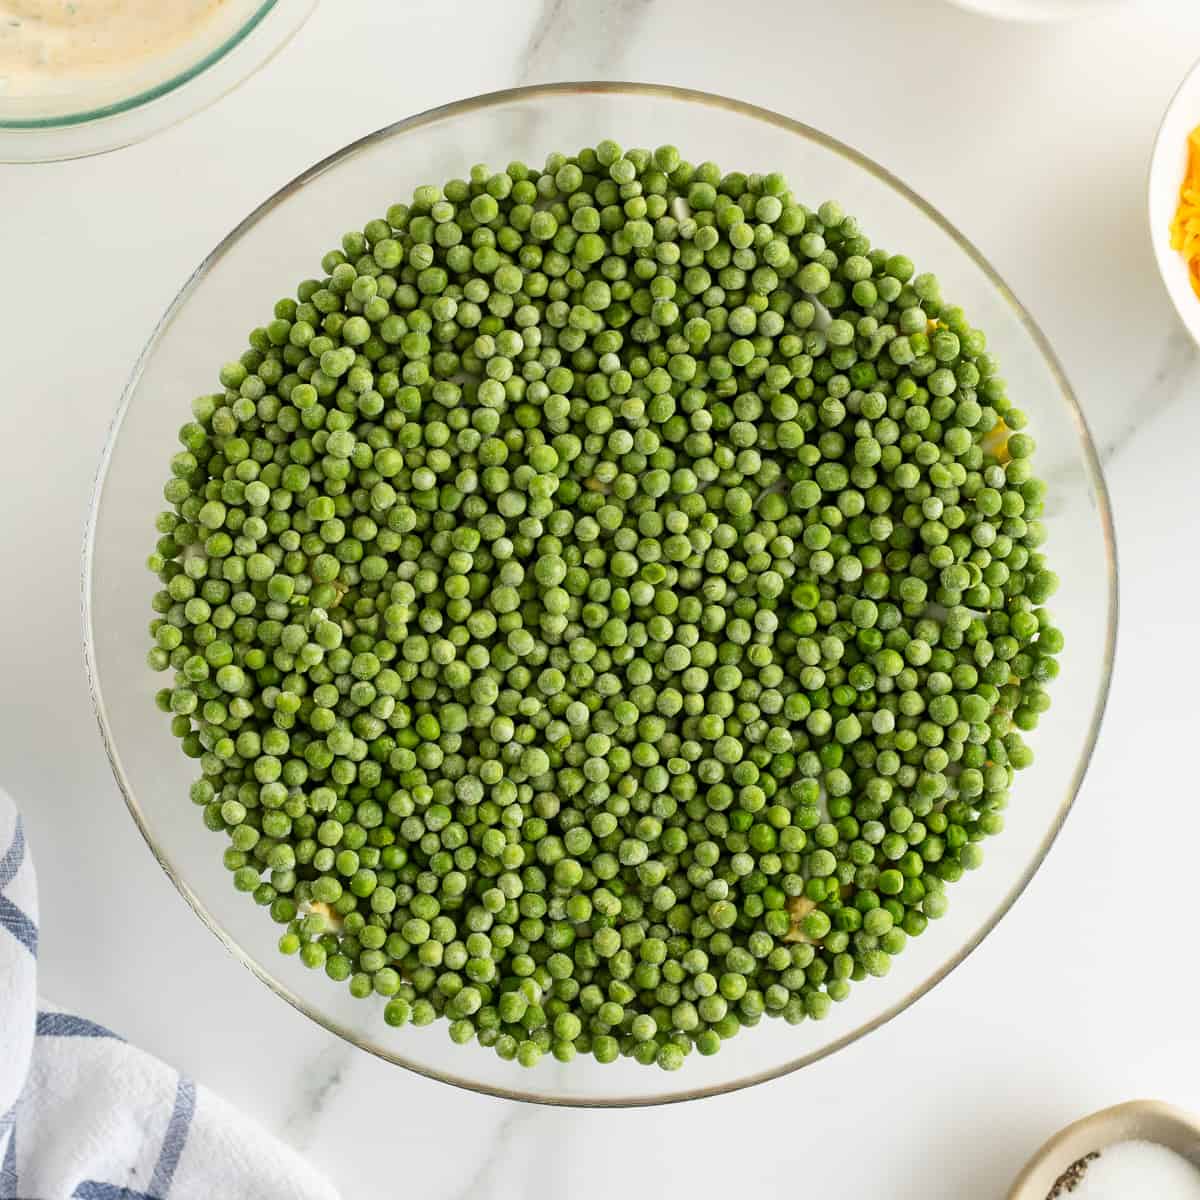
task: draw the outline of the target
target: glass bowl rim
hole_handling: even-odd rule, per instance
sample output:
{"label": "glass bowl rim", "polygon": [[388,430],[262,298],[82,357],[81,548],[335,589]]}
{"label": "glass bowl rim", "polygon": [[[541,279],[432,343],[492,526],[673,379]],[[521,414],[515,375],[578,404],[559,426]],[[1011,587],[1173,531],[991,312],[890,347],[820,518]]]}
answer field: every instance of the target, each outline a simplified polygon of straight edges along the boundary
{"label": "glass bowl rim", "polygon": [[[712,93],[670,85],[614,81],[576,81],[524,86],[486,93],[430,108],[378,129],[343,146],[293,178],[258,205],[211,250],[191,274],[160,319],[137,360],[120,399],[97,470],[84,537],[81,584],[85,664],[93,706],[110,766],[134,821],[158,863],[206,927],[245,968],[302,1014],[357,1048],[422,1076],[479,1094],[565,1108],[631,1108],[673,1103],[725,1094],[788,1075],[833,1054],[888,1023],[939,984],[974,951],[1003,918],[1041,867],[1075,800],[1094,752],[1111,686],[1118,617],[1118,573],[1112,508],[1099,457],[1085,418],[1063,368],[1039,326],[979,250],[933,206],[892,173],[861,152],[819,130],[767,108]],[[113,451],[148,360],[195,287],[232,246],[271,210],[331,168],[384,141],[435,122],[512,102],[592,93],[656,98],[727,110],[770,125],[814,143],[860,167],[918,209],[954,241],[1004,299],[1042,357],[1075,423],[1090,485],[1094,489],[1107,563],[1106,630],[1100,687],[1094,701],[1089,728],[1068,789],[1036,851],[1001,900],[964,945],[885,1010],[828,1043],[770,1068],[725,1082],[644,1095],[583,1097],[538,1094],[536,1087],[514,1088],[482,1083],[466,1074],[434,1069],[367,1042],[337,1020],[315,1010],[239,944],[212,915],[152,836],[111,734],[97,668],[91,593],[97,522]]]}
{"label": "glass bowl rim", "polygon": [[0,118],[0,132],[39,131],[66,129],[117,116],[130,112],[171,93],[190,82],[223,59],[248,37],[277,5],[278,0],[261,0],[253,12],[217,46],[192,64],[160,82],[119,100],[59,116],[35,117],[12,119]]}

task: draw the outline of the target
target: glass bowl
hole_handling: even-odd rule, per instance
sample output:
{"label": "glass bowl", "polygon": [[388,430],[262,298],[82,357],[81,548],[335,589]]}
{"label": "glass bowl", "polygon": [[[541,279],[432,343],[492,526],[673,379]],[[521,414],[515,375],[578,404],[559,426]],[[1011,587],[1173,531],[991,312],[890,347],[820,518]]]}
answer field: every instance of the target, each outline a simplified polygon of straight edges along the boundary
{"label": "glass bowl", "polygon": [[132,60],[120,69],[98,69],[64,78],[31,95],[7,94],[0,86],[0,162],[38,162],[80,157],[115,149],[143,139],[195,113],[237,86],[274,56],[307,19],[317,0],[223,0],[216,13],[189,37],[156,53]]}
{"label": "glass bowl", "polygon": [[[1112,520],[1100,466],[1079,405],[1041,332],[979,253],[927,203],[866,157],[811,128],[766,110],[708,94],[656,86],[605,83],[552,85],[497,93],[432,110],[371,134],[314,166],[250,214],[202,263],[166,313],[132,374],[100,468],[85,546],[83,577],[86,651],[96,710],[113,770],[135,820],[158,860],[199,916],[238,960],[293,1006],[356,1046],[419,1073],[481,1092],[554,1104],[614,1106],[670,1102],[733,1090],[797,1070],[879,1027],[936,985],[977,946],[1019,895],[1043,860],[1076,795],[1095,741],[1109,684],[1115,636],[1116,582]],[[823,1022],[763,1021],[710,1058],[690,1055],[679,1073],[668,1074],[624,1060],[603,1067],[582,1056],[567,1067],[548,1059],[530,1071],[477,1046],[454,1046],[442,1028],[392,1030],[383,1023],[382,1003],[353,1000],[345,988],[277,953],[278,928],[247,896],[235,892],[220,859],[224,842],[207,831],[187,794],[193,771],[152,699],[162,680],[145,666],[153,582],[144,566],[178,429],[189,418],[191,397],[213,389],[217,365],[237,354],[274,302],[315,270],[325,249],[421,183],[464,175],[475,162],[539,161],[549,150],[593,144],[605,136],[630,144],[673,142],[695,162],[710,157],[728,170],[783,171],[805,198],[838,198],[880,244],[902,251],[940,276],[946,292],[985,330],[1039,442],[1039,470],[1051,485],[1046,518],[1053,561],[1063,581],[1054,610],[1068,637],[1053,705],[1034,736],[1039,762],[1016,781],[1005,834],[989,842],[987,864],[952,888],[949,913],[896,960],[889,977],[863,984]]]}

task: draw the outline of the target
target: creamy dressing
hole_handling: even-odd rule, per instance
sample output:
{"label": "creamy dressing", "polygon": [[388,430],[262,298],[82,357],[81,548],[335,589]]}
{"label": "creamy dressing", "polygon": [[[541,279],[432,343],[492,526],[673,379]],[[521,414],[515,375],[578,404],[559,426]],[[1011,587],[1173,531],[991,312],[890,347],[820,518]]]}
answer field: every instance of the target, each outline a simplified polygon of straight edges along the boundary
{"label": "creamy dressing", "polygon": [[118,71],[181,45],[220,10],[226,0],[0,0],[0,95],[35,95],[75,77]]}

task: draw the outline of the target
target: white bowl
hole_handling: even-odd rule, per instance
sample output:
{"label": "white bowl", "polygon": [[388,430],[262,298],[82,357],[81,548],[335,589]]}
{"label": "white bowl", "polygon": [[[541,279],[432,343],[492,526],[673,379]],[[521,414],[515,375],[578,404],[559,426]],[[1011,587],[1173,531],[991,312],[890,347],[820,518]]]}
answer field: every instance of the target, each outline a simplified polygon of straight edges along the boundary
{"label": "white bowl", "polygon": [[1200,124],[1200,60],[1189,71],[1171,99],[1156,136],[1148,174],[1148,209],[1151,240],[1158,269],[1179,316],[1194,339],[1200,344],[1200,299],[1192,289],[1187,265],[1171,244],[1170,226],[1176,211],[1180,189],[1187,163],[1189,133]]}
{"label": "white bowl", "polygon": [[950,0],[956,5],[969,11],[1000,19],[1030,22],[1050,22],[1080,19],[1086,16],[1100,16],[1112,12],[1124,4],[1127,0]]}

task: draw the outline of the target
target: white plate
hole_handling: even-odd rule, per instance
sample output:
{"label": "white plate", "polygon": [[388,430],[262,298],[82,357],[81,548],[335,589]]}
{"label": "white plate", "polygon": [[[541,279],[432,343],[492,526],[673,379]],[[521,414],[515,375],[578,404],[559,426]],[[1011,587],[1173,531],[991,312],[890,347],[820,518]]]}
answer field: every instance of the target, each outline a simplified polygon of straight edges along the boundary
{"label": "white plate", "polygon": [[1148,175],[1148,211],[1151,240],[1158,269],[1177,312],[1193,338],[1200,344],[1200,299],[1192,289],[1186,264],[1170,243],[1170,226],[1177,207],[1180,186],[1186,169],[1188,135],[1200,122],[1200,62],[1196,62],[1171,99],[1155,139]]}

